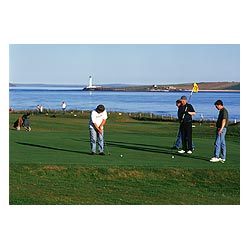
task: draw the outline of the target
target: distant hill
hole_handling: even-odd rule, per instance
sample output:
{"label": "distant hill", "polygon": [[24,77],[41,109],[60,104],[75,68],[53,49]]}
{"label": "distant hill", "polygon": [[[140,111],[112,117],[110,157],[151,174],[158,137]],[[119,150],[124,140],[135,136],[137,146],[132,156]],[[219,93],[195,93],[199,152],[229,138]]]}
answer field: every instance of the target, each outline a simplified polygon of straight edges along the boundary
{"label": "distant hill", "polygon": [[[83,88],[83,90],[88,91],[144,91],[151,91],[160,92],[167,91],[165,92],[187,91],[191,91],[193,87],[193,83],[184,83],[180,84],[162,84],[146,85],[118,84],[109,84],[97,86],[96,85],[94,89]],[[233,82],[197,82],[197,83],[199,87],[199,91],[240,91],[240,82],[235,82],[231,81]],[[50,87],[58,87],[62,86],[75,87],[80,87],[80,85],[75,85],[71,84],[67,85],[53,84],[49,84]],[[41,87],[48,86],[48,84],[26,84],[26,85],[26,86],[33,87]],[[9,87],[14,87],[22,85],[25,85],[25,84],[17,84],[9,83]]]}
{"label": "distant hill", "polygon": [[[197,83],[199,87],[199,90],[238,90],[239,92],[240,88],[240,82],[199,82],[201,83]],[[186,88],[192,90],[193,84],[194,83],[190,83],[186,84],[180,84],[174,85],[178,88]]]}
{"label": "distant hill", "polygon": [[[186,83],[182,84],[171,84],[147,85],[125,86],[120,86],[112,87],[102,86],[99,88],[94,90],[101,91],[156,91],[154,92],[160,91],[158,92],[165,91],[171,92],[182,91],[191,91],[193,87],[193,83]],[[240,82],[197,82],[197,83],[199,87],[199,91],[240,91]]]}
{"label": "distant hill", "polygon": [[[113,90],[134,91],[173,91],[171,92],[180,91],[191,91],[193,87],[193,83],[183,83],[179,84],[163,84],[156,85],[134,86],[120,88],[112,89]],[[197,82],[197,83],[199,87],[199,91],[240,91],[240,82]]]}

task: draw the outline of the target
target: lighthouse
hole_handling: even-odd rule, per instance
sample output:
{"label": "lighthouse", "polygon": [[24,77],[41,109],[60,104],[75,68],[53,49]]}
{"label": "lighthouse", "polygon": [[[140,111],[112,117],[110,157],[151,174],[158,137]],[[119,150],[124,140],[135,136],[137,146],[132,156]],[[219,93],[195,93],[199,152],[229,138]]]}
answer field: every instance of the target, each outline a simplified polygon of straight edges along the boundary
{"label": "lighthouse", "polygon": [[93,87],[92,84],[92,76],[89,76],[89,83],[88,88],[92,88]]}
{"label": "lighthouse", "polygon": [[87,90],[90,91],[95,90],[99,90],[103,87],[99,86],[94,86],[93,84],[93,80],[91,74],[89,77],[89,82],[87,87],[83,88],[83,90]]}

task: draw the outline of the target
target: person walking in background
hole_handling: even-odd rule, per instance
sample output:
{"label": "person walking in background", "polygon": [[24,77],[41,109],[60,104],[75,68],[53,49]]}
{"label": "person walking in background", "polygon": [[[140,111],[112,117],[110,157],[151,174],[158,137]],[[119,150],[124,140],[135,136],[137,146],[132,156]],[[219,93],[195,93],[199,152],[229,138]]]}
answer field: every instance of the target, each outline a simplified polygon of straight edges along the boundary
{"label": "person walking in background", "polygon": [[65,105],[67,104],[63,101],[61,105],[62,110],[63,114],[65,114],[67,105]]}
{"label": "person walking in background", "polygon": [[226,108],[224,107],[223,102],[222,100],[217,100],[214,104],[217,109],[219,112],[216,124],[216,136],[214,144],[214,155],[210,160],[210,162],[218,162],[220,161],[225,162],[226,160],[226,142],[225,138],[227,130],[228,122],[228,112]]}
{"label": "person walking in background", "polygon": [[37,113],[42,113],[43,111],[43,106],[39,104],[38,104],[36,108]]}
{"label": "person walking in background", "polygon": [[187,98],[186,96],[182,96],[180,100],[181,100],[181,105],[178,110],[178,117],[180,121],[180,128],[182,143],[182,150],[177,151],[180,153],[185,153],[192,154],[192,116],[194,116],[196,114],[194,109],[192,105],[188,103],[187,102]]}
{"label": "person walking in background", "polygon": [[[180,127],[179,127],[177,135],[177,138],[172,148],[173,149],[180,149],[182,142],[181,130]],[[176,100],[176,105],[178,108],[179,111],[179,108],[182,104],[181,100],[177,99],[179,100]],[[195,147],[193,141],[192,144],[192,149],[193,151]],[[179,119],[180,121],[182,120],[180,119]]]}
{"label": "person walking in background", "polygon": [[101,104],[97,106],[97,108],[92,111],[91,111],[89,124],[90,138],[91,153],[93,156],[96,152],[96,144],[98,141],[98,149],[99,155],[105,155],[104,152],[104,126],[108,117],[104,105]]}

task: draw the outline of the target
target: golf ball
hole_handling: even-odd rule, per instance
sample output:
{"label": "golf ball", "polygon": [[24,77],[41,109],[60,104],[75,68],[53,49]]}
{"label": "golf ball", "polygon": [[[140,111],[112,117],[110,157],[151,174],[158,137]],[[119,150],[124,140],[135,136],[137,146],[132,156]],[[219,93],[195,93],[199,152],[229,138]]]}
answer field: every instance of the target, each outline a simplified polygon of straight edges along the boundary
{"label": "golf ball", "polygon": [[172,156],[172,159],[176,158],[174,157],[176,156]]}
{"label": "golf ball", "polygon": [[120,156],[121,157],[123,157],[122,153]]}

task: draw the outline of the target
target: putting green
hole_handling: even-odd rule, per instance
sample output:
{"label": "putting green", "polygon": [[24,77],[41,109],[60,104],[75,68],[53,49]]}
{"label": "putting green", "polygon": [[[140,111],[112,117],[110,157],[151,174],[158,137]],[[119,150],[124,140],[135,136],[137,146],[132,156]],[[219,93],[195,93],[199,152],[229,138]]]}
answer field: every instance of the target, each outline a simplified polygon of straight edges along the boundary
{"label": "putting green", "polygon": [[[178,154],[176,150],[171,150],[178,128],[178,123],[174,122],[137,121],[125,114],[121,115],[111,114],[105,128],[105,137],[106,141],[105,156],[90,155],[90,149],[88,125],[88,115],[74,114],[65,115],[57,114],[56,117],[49,115],[35,115],[31,117],[32,132],[16,131],[11,126],[19,114],[10,114],[10,204],[131,204],[239,204],[239,177],[240,159],[239,126],[232,126],[229,130],[227,137],[227,148],[228,156],[225,164],[208,162],[213,153],[214,129],[208,124],[196,125],[193,131],[195,149],[192,155]],[[114,192],[115,187],[122,190],[128,188],[129,194],[125,200],[123,192]],[[35,185],[38,190],[36,195],[25,191],[27,187],[33,189]],[[80,186],[80,189],[88,187],[88,192],[84,196],[75,186]],[[48,196],[48,188],[58,191]],[[97,185],[101,185],[99,195],[96,194]],[[105,185],[109,185],[110,192],[105,192]],[[46,199],[39,197],[39,193],[44,193]],[[94,183],[94,187],[89,188],[89,183]],[[182,190],[183,198],[178,191]],[[77,172],[81,177],[77,179]],[[147,197],[150,192],[152,197]]]}

